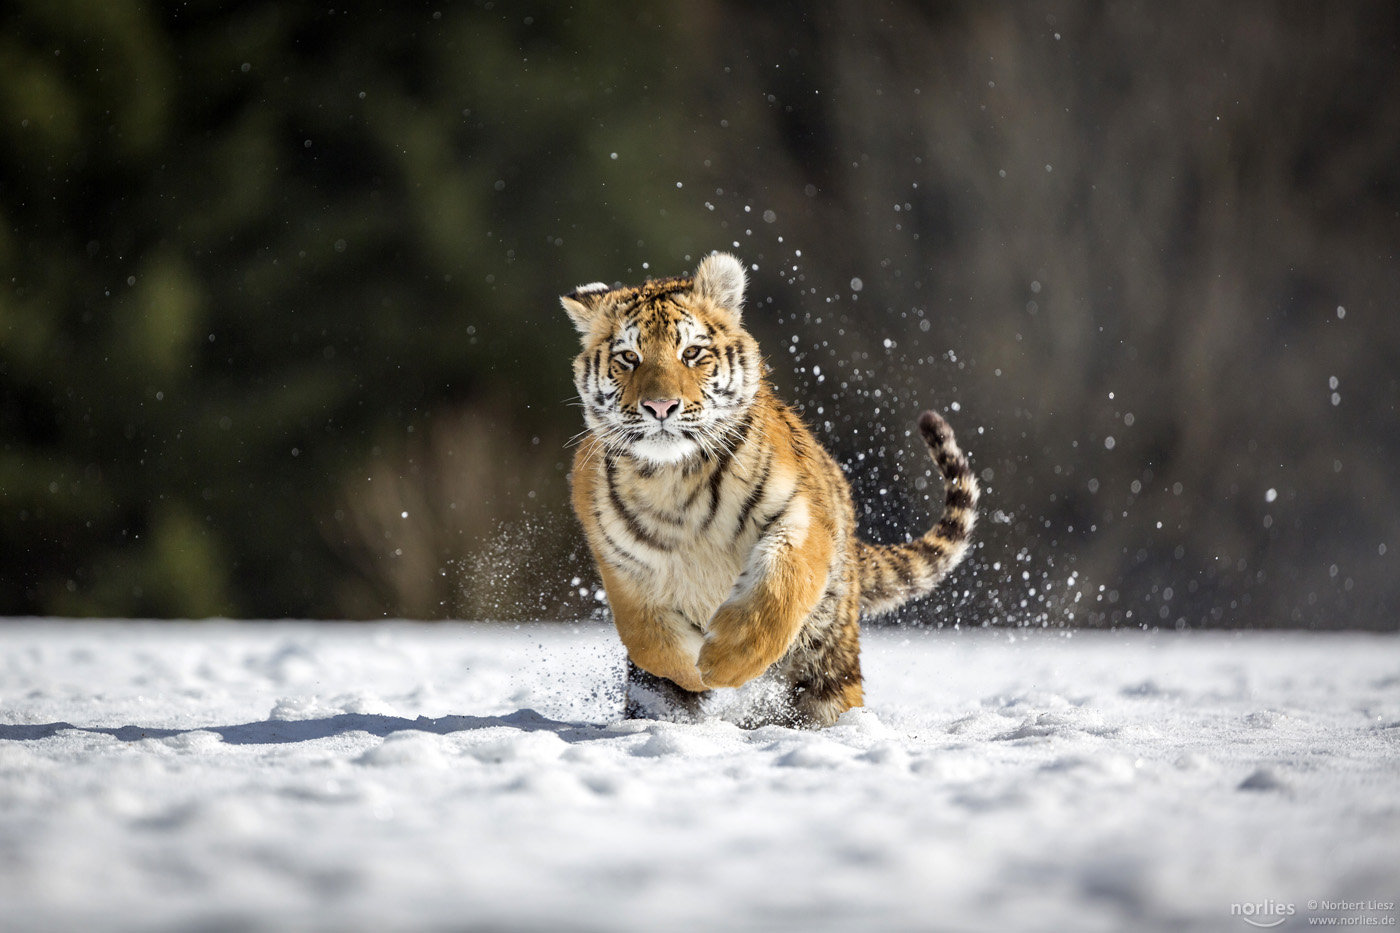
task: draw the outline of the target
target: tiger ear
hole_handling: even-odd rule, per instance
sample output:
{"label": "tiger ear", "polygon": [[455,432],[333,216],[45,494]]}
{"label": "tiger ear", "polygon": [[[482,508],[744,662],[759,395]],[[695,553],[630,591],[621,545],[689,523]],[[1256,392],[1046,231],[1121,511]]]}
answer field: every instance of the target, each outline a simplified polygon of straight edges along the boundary
{"label": "tiger ear", "polygon": [[747,281],[744,267],[738,259],[730,254],[717,252],[706,257],[698,266],[694,279],[694,293],[699,297],[706,298],[738,317],[742,309]]}
{"label": "tiger ear", "polygon": [[560,297],[561,304],[581,335],[589,334],[594,324],[602,314],[603,308],[602,298],[612,289],[601,281],[580,286],[570,293]]}

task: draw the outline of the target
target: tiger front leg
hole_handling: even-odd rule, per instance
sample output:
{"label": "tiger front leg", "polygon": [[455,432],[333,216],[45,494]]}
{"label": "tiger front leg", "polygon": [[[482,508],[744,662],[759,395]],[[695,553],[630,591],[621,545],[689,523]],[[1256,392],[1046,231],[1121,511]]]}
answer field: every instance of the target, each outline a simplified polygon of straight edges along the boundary
{"label": "tiger front leg", "polygon": [[702,682],[695,663],[701,636],[697,628],[674,612],[648,603],[627,578],[612,570],[610,566],[600,561],[599,565],[615,626],[628,653],[630,664],[649,674],[666,679],[689,693],[703,693],[707,688]]}
{"label": "tiger front leg", "polygon": [[805,506],[792,509],[798,518],[780,524],[758,541],[732,594],[714,613],[696,664],[705,687],[738,687],[761,674],[786,653],[820,599],[828,578],[833,545],[830,530],[820,523],[808,519]]}

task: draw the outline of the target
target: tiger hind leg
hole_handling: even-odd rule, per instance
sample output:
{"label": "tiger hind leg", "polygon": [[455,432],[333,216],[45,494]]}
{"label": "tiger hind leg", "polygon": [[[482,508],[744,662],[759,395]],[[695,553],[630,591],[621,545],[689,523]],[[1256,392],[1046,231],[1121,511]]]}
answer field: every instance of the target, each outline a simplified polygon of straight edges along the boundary
{"label": "tiger hind leg", "polygon": [[787,724],[801,728],[820,728],[833,724],[840,715],[849,709],[863,705],[862,676],[860,666],[859,625],[855,600],[846,601],[838,611],[838,619],[822,633],[809,636],[791,653],[785,673],[788,685],[792,722]]}

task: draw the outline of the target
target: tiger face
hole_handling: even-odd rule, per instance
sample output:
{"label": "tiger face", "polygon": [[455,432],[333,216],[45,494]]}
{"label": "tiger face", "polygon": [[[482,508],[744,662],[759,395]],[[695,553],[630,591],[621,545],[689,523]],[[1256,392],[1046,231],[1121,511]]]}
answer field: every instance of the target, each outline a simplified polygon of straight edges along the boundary
{"label": "tiger face", "polygon": [[574,361],[574,375],[588,427],[609,451],[658,465],[676,463],[725,449],[727,435],[754,399],[761,382],[761,361],[756,343],[740,323],[745,281],[743,268],[734,257],[718,253],[703,260],[695,276],[650,281],[641,286],[614,289],[601,283],[582,286],[560,300],[581,334],[582,351]]}

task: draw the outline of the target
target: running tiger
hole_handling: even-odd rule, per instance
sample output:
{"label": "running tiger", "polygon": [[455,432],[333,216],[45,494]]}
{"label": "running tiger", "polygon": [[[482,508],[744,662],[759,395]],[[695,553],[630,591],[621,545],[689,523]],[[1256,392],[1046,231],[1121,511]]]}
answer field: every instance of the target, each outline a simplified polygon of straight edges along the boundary
{"label": "running tiger", "polygon": [[637,287],[582,286],[560,299],[583,341],[573,371],[588,427],[571,469],[572,500],[601,575],[617,629],[629,655],[627,718],[699,715],[701,697],[711,688],[740,686],[772,670],[785,696],[761,720],[805,727],[825,726],[862,701],[858,615],[882,613],[930,592],[963,558],[974,523],[979,487],[946,421],[930,410],[917,423],[945,482],[945,515],[932,530],[908,545],[877,546],[858,539],[850,488],[838,464],[766,382],[757,343],[740,323],[747,278],[742,264],[730,254],[713,254],[701,262],[694,276],[651,280]]}

